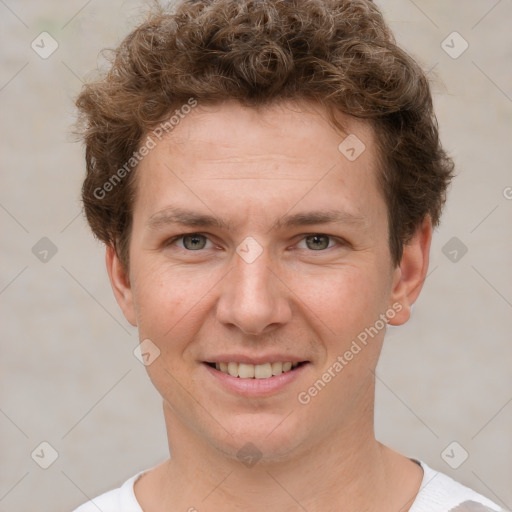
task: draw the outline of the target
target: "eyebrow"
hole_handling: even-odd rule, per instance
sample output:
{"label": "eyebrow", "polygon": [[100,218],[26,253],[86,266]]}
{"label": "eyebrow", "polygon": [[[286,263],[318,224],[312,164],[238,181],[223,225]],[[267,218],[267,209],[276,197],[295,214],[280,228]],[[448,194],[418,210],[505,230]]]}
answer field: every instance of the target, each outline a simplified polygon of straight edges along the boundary
{"label": "eyebrow", "polygon": [[[147,224],[150,229],[155,230],[169,224],[178,224],[191,227],[215,227],[227,230],[233,230],[233,224],[213,215],[200,213],[183,208],[175,207],[168,207],[165,210],[158,212],[150,217]],[[355,215],[343,210],[321,210],[319,211],[309,211],[286,215],[277,220],[274,224],[271,229],[279,229],[300,226],[333,223],[339,223],[366,226],[366,219],[359,215]]]}

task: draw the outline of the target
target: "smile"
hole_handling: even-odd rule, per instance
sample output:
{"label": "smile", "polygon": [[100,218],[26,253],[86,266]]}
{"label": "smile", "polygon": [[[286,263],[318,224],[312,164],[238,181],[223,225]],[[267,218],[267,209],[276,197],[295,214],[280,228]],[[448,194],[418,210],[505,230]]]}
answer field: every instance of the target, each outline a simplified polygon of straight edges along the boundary
{"label": "smile", "polygon": [[237,377],[243,379],[267,379],[293,370],[307,361],[302,362],[277,362],[258,364],[257,365],[251,364],[232,362],[206,362],[207,365],[221,372],[229,375],[233,377]]}
{"label": "smile", "polygon": [[311,361],[293,362],[272,362],[256,364],[233,362],[205,362],[201,365],[207,372],[211,378],[229,393],[250,398],[269,397],[283,391],[295,381],[302,378],[301,376],[311,365]]}

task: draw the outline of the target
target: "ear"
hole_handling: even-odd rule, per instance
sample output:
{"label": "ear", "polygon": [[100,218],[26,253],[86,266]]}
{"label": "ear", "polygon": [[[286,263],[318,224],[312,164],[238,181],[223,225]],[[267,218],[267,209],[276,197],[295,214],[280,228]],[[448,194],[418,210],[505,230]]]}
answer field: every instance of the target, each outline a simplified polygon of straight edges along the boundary
{"label": "ear", "polygon": [[136,326],[136,318],[133,300],[133,296],[129,276],[112,245],[108,245],[106,249],[106,266],[112,288],[117,302],[122,310],[125,317],[131,325]]}
{"label": "ear", "polygon": [[392,304],[400,304],[401,308],[393,307],[396,313],[394,317],[387,320],[390,325],[401,325],[405,323],[409,320],[411,312],[411,307],[418,297],[423,286],[426,276],[428,268],[430,247],[432,236],[432,225],[430,216],[428,214],[424,219],[422,223],[417,229],[411,240],[404,246],[403,253],[399,267],[396,268],[394,273],[391,298]]}

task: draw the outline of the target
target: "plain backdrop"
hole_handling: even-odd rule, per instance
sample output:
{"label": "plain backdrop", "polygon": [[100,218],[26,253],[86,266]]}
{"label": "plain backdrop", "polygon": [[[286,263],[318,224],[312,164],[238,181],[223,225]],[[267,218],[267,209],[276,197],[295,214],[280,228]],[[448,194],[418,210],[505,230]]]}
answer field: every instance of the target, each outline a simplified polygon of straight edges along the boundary
{"label": "plain backdrop", "polygon": [[[133,1],[0,0],[0,136],[1,160],[0,215],[2,254],[0,272],[1,327],[0,458],[0,511],[69,511],[85,500],[118,486],[135,473],[169,457],[160,398],[133,352],[139,340],[135,329],[127,324],[113,298],[104,265],[104,249],[91,235],[81,213],[80,188],[84,173],[83,149],[70,134],[74,116],[73,99],[93,69],[104,62],[98,54],[103,47],[114,47],[141,19],[146,3]],[[451,1],[391,0],[379,2],[401,45],[413,54],[434,81],[435,103],[444,144],[456,161],[458,174],[451,189],[441,226],[434,234],[429,275],[409,323],[389,331],[377,373],[376,431],[379,439],[408,456],[419,458],[512,510],[512,264],[512,122],[512,3],[508,0]],[[47,32],[59,46],[49,57],[41,57],[54,43],[43,32]]]}

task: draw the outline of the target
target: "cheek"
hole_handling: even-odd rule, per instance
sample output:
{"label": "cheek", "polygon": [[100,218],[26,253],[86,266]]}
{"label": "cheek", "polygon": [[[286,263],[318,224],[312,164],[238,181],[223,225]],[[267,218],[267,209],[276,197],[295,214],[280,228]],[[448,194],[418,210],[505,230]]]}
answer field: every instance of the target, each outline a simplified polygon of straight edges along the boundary
{"label": "cheek", "polygon": [[162,342],[169,337],[178,334],[182,336],[184,331],[188,331],[186,325],[194,324],[194,320],[201,312],[201,305],[208,299],[205,295],[212,286],[211,276],[203,275],[196,270],[192,277],[192,272],[167,266],[148,264],[140,266],[141,272],[135,274],[132,284],[135,308],[141,339],[150,338],[156,342]]}
{"label": "cheek", "polygon": [[385,306],[386,292],[384,284],[379,278],[379,274],[370,266],[345,266],[325,272],[324,271],[315,275],[296,277],[293,289],[303,304],[307,306],[305,311],[310,310],[335,336],[341,336],[341,339],[355,335],[369,323],[373,324]]}
{"label": "cheek", "polygon": [[321,393],[322,397],[318,402],[319,406],[326,407],[335,402],[340,405],[339,414],[347,413],[345,408],[355,406],[371,381],[381,351],[386,325],[379,315],[386,313],[389,288],[384,274],[375,270],[375,265],[342,268],[320,279],[315,279],[315,291],[308,294],[307,304],[321,321],[321,335],[325,348],[325,356],[320,362],[317,377],[326,383],[326,392]]}

